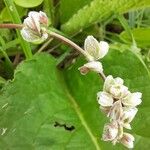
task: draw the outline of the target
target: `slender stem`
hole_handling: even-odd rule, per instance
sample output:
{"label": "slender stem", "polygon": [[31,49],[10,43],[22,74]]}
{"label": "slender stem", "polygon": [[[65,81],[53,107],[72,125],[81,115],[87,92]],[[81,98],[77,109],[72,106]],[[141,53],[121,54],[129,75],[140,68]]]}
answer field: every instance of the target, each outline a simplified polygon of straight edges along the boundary
{"label": "slender stem", "polygon": [[85,58],[89,61],[93,61],[92,57],[86,53],[83,49],[73,42],[67,38],[54,32],[50,31],[48,31],[48,33],[50,36],[55,38],[70,46],[74,48],[74,49],[78,51],[85,56]]}
{"label": "slender stem", "polygon": [[38,51],[38,53],[42,52],[49,44],[53,39],[54,38],[50,38],[47,42],[42,45],[42,46]]}
{"label": "slender stem", "polygon": [[106,78],[106,75],[103,73],[105,72],[103,72],[99,73],[100,76],[103,80],[104,82]]}
{"label": "slender stem", "polygon": [[15,29],[22,29],[23,25],[19,24],[0,24],[0,28],[4,28]]}

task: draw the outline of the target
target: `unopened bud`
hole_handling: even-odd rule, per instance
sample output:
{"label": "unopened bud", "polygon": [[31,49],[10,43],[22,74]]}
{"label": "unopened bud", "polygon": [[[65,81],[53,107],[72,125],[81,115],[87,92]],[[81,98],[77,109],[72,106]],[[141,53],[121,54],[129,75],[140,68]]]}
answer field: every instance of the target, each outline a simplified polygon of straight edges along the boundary
{"label": "unopened bud", "polygon": [[83,65],[83,66],[79,68],[79,70],[82,75],[86,75],[89,71],[93,71],[99,73],[103,72],[102,64],[98,61],[94,61],[87,63]]}
{"label": "unopened bud", "polygon": [[134,118],[138,110],[137,108],[126,108],[125,106],[123,113],[122,119],[121,120],[123,124],[124,127],[128,129],[132,129],[131,128],[130,124],[131,122]]}
{"label": "unopened bud", "polygon": [[104,91],[105,91],[111,94],[115,99],[119,99],[125,97],[128,93],[129,92],[127,87],[122,84],[124,83],[123,79],[119,78],[120,77],[114,78],[112,78],[114,77],[110,75],[108,76],[107,77],[104,84]]}
{"label": "unopened bud", "polygon": [[114,122],[109,123],[104,126],[104,129],[102,139],[105,141],[112,141],[117,137],[118,133],[118,126],[117,122],[113,121]]}
{"label": "unopened bud", "polygon": [[48,26],[48,19],[45,13],[40,11],[41,12],[30,11],[32,12],[29,12],[28,16],[24,21],[24,26],[21,31],[21,34],[24,40],[25,40],[32,43],[39,44],[41,43],[48,38],[48,34],[46,32],[46,28],[44,28]]}
{"label": "unopened bud", "polygon": [[111,120],[119,120],[120,122],[120,118],[123,114],[123,110],[122,105],[120,100],[119,100],[115,102],[111,108],[109,113],[108,114],[108,118],[109,116]]}
{"label": "unopened bud", "polygon": [[128,148],[133,148],[134,147],[134,143],[133,143],[135,139],[134,138],[131,134],[127,133],[123,133],[123,136],[120,141],[122,144]]}

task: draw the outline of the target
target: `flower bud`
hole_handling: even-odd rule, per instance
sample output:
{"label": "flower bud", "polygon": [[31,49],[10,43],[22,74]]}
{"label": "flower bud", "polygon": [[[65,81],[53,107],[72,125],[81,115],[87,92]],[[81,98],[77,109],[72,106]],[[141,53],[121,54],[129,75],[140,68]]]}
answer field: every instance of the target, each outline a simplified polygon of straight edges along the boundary
{"label": "flower bud", "polygon": [[142,97],[142,93],[138,92],[134,92],[136,93],[128,93],[128,95],[124,98],[122,99],[122,103],[126,106],[134,107],[138,105],[142,102],[141,97]]}
{"label": "flower bud", "polygon": [[83,65],[83,66],[79,68],[79,70],[82,75],[86,75],[89,71],[93,71],[99,73],[103,72],[102,64],[100,62],[96,61],[92,61],[92,62],[87,63]]}
{"label": "flower bud", "polygon": [[110,75],[108,76],[107,77],[104,84],[104,91],[108,92],[109,93],[116,99],[120,99],[126,96],[128,93],[129,92],[127,87],[123,85],[123,80],[120,78],[119,77],[115,78],[114,78]]}
{"label": "flower bud", "polygon": [[102,139],[105,141],[111,141],[115,140],[116,136],[117,138],[118,132],[118,126],[117,122],[113,121],[114,122],[109,123],[104,126],[104,129]]}
{"label": "flower bud", "polygon": [[105,92],[98,92],[97,95],[97,99],[99,104],[104,107],[112,106],[113,104],[113,99],[109,93]]}
{"label": "flower bud", "polygon": [[23,39],[29,42],[36,43],[34,44],[39,44],[41,43],[48,38],[48,34],[46,32],[46,28],[44,28],[48,26],[48,19],[45,13],[40,11],[41,12],[30,11],[32,12],[29,12],[28,16],[24,21],[24,26],[21,31],[21,36],[22,34]]}
{"label": "flower bud", "polygon": [[123,136],[120,141],[122,144],[128,148],[133,148],[134,147],[134,143],[133,143],[135,139],[134,138],[131,134],[127,133],[123,133]]}
{"label": "flower bud", "polygon": [[138,110],[137,108],[124,108],[122,119],[121,119],[123,123],[123,126],[128,129],[132,129],[131,128],[130,124],[131,122],[134,118]]}
{"label": "flower bud", "polygon": [[108,118],[109,116],[111,120],[116,120],[121,121],[119,120],[120,118],[123,114],[123,110],[122,105],[120,100],[119,100],[115,102],[111,108],[108,114]]}
{"label": "flower bud", "polygon": [[97,60],[104,57],[107,53],[109,48],[109,46],[107,42],[101,41],[100,43],[92,36],[88,36],[85,40],[84,47],[85,51],[94,58],[93,59],[93,60]]}

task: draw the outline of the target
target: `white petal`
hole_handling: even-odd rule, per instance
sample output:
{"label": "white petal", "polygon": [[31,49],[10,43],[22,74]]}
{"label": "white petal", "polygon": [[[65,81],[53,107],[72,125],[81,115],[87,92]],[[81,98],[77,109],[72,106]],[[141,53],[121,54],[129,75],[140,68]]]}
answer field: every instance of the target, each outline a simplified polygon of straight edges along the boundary
{"label": "white petal", "polygon": [[110,76],[107,76],[104,83],[104,87],[103,90],[109,92],[109,90],[112,85],[113,83],[114,85],[114,80],[112,75],[108,75]]}
{"label": "white petal", "polygon": [[46,14],[44,12],[40,11],[39,14],[39,19],[40,23],[44,24],[44,25],[48,26],[48,18]]}
{"label": "white petal", "polygon": [[100,41],[99,46],[100,50],[99,51],[99,58],[103,58],[108,52],[109,48],[109,44],[108,43],[104,41]]}
{"label": "white petal", "polygon": [[124,119],[125,123],[130,123],[134,118],[138,110],[137,108],[124,108],[123,121]]}
{"label": "white petal", "polygon": [[107,77],[104,84],[103,90],[109,93],[116,99],[121,99],[125,97],[129,92],[127,87],[123,85],[123,81],[124,83],[123,79],[119,78],[120,77],[114,78],[112,78],[114,77],[110,75],[108,76]]}
{"label": "white petal", "polygon": [[25,27],[21,30],[21,34],[23,38],[23,39],[29,42],[31,42],[38,39],[39,37],[34,34],[33,33],[31,30]]}
{"label": "white petal", "polygon": [[84,75],[88,73],[89,71],[93,71],[97,73],[99,73],[103,72],[102,64],[100,62],[96,61],[92,61],[92,62],[87,63],[83,65],[83,66],[79,68],[81,74]]}
{"label": "white petal", "polygon": [[125,86],[121,84],[119,85],[120,84],[116,84],[112,85],[109,91],[113,96],[113,97],[117,99],[121,99],[127,95],[128,93],[128,88]]}
{"label": "white petal", "polygon": [[112,106],[113,102],[113,99],[108,93],[104,92],[98,92],[97,95],[98,102],[101,106],[105,107]]}
{"label": "white petal", "polygon": [[122,98],[122,102],[125,106],[129,106],[134,107],[138,105],[142,102],[141,97],[142,97],[142,93],[138,92],[134,92],[136,93],[129,93],[123,100]]}
{"label": "white petal", "polygon": [[118,120],[122,117],[123,113],[123,108],[122,107],[121,100],[120,102],[119,100],[115,102],[111,108],[108,114],[108,118],[109,116],[111,120]]}
{"label": "white petal", "polygon": [[26,21],[24,23],[28,24],[28,27],[32,28],[33,30],[38,31],[38,33],[40,33],[40,22],[39,22],[39,16],[40,16],[39,12],[36,12],[36,11],[31,11],[31,12],[30,11],[28,15],[29,17],[28,18],[30,19],[30,22],[32,22],[32,24],[33,26],[29,26],[30,24],[29,25],[27,21],[29,21],[29,20],[27,20],[27,18],[26,18]]}
{"label": "white petal", "polygon": [[122,84],[123,86],[124,80],[119,77],[118,77],[114,79],[116,84]]}
{"label": "white petal", "polygon": [[105,125],[104,128],[102,139],[105,141],[112,141],[117,137],[118,133],[118,126],[117,122],[113,121],[115,122],[112,122],[108,124]]}
{"label": "white petal", "polygon": [[25,27],[21,30],[21,34],[23,38],[23,39],[27,41],[35,44],[39,44],[43,42],[45,39],[46,41],[46,39],[48,36],[49,35],[45,33],[41,36],[43,37],[40,37],[35,34],[33,33],[35,32],[33,32],[29,29]]}
{"label": "white petal", "polygon": [[122,144],[128,148],[133,148],[134,147],[134,143],[133,143],[135,139],[132,135],[128,133],[124,133],[122,139],[120,140]]}
{"label": "white petal", "polygon": [[84,48],[87,53],[91,55],[94,59],[95,60],[99,59],[99,42],[92,36],[88,36],[85,40],[84,44]]}

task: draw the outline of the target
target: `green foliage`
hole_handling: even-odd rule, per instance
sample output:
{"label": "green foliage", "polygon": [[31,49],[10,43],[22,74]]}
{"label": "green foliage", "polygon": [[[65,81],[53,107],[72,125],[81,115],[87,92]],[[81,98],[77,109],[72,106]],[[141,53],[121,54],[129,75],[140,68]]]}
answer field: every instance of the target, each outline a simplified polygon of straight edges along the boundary
{"label": "green foliage", "polygon": [[[61,0],[60,3],[60,15],[61,23],[64,23],[70,19],[73,15],[77,13],[77,11],[83,7],[84,6],[90,3],[92,0]],[[70,6],[72,7],[67,7]]]}
{"label": "green foliage", "polygon": [[78,32],[84,28],[89,26],[90,25],[99,21],[103,21],[107,19],[111,16],[119,13],[120,14],[136,9],[141,8],[148,6],[150,6],[150,1],[148,0],[127,0],[93,0],[90,4],[85,6],[77,12],[74,16],[69,19],[70,20],[63,25],[62,26],[62,31],[69,34],[73,34],[77,32]]}
{"label": "green foliage", "polygon": [[42,0],[14,0],[15,3],[19,6],[26,8],[30,8],[35,7],[39,5],[44,1]]}
{"label": "green foliage", "polygon": [[[12,20],[7,8],[6,7],[4,8],[3,9],[0,14],[0,18],[3,22],[7,21],[11,21]],[[27,10],[21,7],[17,7],[17,11],[18,11],[20,17],[24,16],[26,14]]]}
{"label": "green foliage", "polygon": [[[42,46],[42,50],[52,54],[41,53],[35,54],[32,58],[31,47],[33,53],[36,53],[41,47],[36,45],[31,45],[23,40],[18,29],[16,34],[15,30],[5,29],[0,29],[0,58],[2,58],[0,62],[0,150],[125,150],[125,147],[120,144],[114,146],[109,142],[105,142],[101,140],[104,124],[109,122],[108,118],[100,111],[96,98],[96,93],[102,89],[103,82],[96,73],[90,71],[86,76],[82,76],[78,70],[85,62],[83,57],[75,58],[79,55],[69,47],[53,39]],[[135,138],[135,150],[149,150],[150,144],[150,132],[149,128],[150,124],[150,75],[149,71],[150,57],[150,17],[150,10],[145,8],[150,6],[150,0],[55,0],[5,0],[0,2],[0,23],[12,22],[20,25],[29,11],[42,11],[46,13],[49,19],[49,25],[48,29],[61,35],[67,37],[82,47],[85,39],[87,35],[92,35],[98,39],[108,41],[111,48],[108,54],[101,60],[102,62],[105,74],[123,78],[127,87],[133,92],[142,92],[142,103],[138,108],[138,112],[131,125],[133,130],[127,132],[131,132]],[[134,40],[141,49],[138,53],[133,48]],[[61,68],[69,67],[60,71],[57,68],[58,63]],[[31,59],[24,60],[24,55]],[[144,10],[137,10],[142,8]]]}
{"label": "green foliage", "polygon": [[[134,38],[136,42],[139,47],[144,47],[142,48],[147,47],[149,47],[150,45],[150,28],[136,28],[132,30],[131,29],[131,33],[132,33]],[[124,31],[120,34],[120,38],[127,43],[131,44],[131,36],[128,36],[130,35],[126,32]]]}
{"label": "green foliage", "polygon": [[[4,0],[6,6],[10,16],[11,16],[13,24],[14,23],[20,24],[22,23],[18,12],[12,0]],[[20,43],[27,59],[30,59],[32,56],[32,54],[30,46],[26,41],[24,41],[19,31],[17,29],[17,34],[20,41]]]}
{"label": "green foliage", "polygon": [[[14,79],[6,84],[1,92],[2,94],[0,98],[0,126],[1,130],[0,141],[0,149],[4,150],[9,149],[17,150],[21,149],[26,150],[37,149],[43,149],[47,150],[50,149],[55,150],[66,149],[91,150],[98,149],[96,150],[112,148],[112,145],[101,141],[100,138],[104,124],[107,121],[100,111],[96,99],[96,94],[102,87],[102,82],[96,74],[97,73],[90,73],[86,76],[81,76],[77,69],[84,62],[79,60],[70,70],[66,70],[63,74],[57,70],[55,68],[56,61],[51,57],[45,54],[41,54],[35,56],[32,60],[21,63],[15,72]],[[111,50],[108,56],[103,61],[104,67],[106,70],[106,74],[112,74],[115,76],[119,76],[125,79],[125,84],[133,91],[139,91],[143,93],[143,104],[140,108],[138,114],[134,122],[133,128],[135,128],[135,134],[140,135],[136,144],[137,148],[147,146],[143,140],[143,137],[150,137],[150,133],[146,129],[146,125],[149,124],[149,114],[145,113],[144,109],[148,109],[149,101],[150,79],[147,71],[139,59],[133,54],[131,52],[121,53],[115,50]],[[143,114],[145,119],[145,125],[139,127],[139,122],[142,122],[143,118],[142,119]],[[118,149],[124,149],[122,145],[117,145]],[[64,80],[62,77],[64,74]]]}

